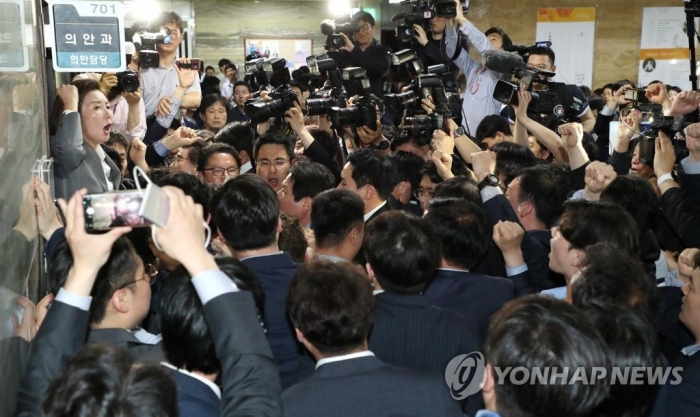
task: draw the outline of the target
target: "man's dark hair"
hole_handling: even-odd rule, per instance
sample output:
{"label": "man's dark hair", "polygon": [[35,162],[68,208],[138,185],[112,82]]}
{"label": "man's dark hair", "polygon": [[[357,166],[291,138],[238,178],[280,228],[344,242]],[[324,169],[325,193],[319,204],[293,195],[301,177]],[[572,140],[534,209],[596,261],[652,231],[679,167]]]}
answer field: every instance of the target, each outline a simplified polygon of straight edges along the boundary
{"label": "man's dark hair", "polygon": [[355,23],[359,23],[357,22],[362,21],[369,23],[371,26],[375,26],[375,20],[373,16],[369,13],[365,11],[359,11],[352,16],[351,21]]}
{"label": "man's dark hair", "polygon": [[315,261],[301,266],[292,279],[289,288],[286,299],[287,307],[293,326],[301,331],[305,339],[323,354],[335,356],[352,352],[366,343],[374,318],[375,301],[369,279],[355,267],[348,263],[333,263],[326,261]]}
{"label": "man's dark hair", "polygon": [[206,66],[205,71],[205,72],[210,69],[213,71],[215,71],[215,68],[213,66],[209,65],[210,66]]}
{"label": "man's dark hair", "polygon": [[253,141],[255,134],[254,128],[250,124],[250,122],[232,122],[223,127],[215,136],[215,142],[220,143],[225,143],[235,148],[239,152],[245,151],[252,160],[253,156]]}
{"label": "man's dark hair", "polygon": [[314,197],[312,204],[311,219],[317,246],[321,248],[327,248],[336,246],[344,240],[353,227],[363,227],[364,223],[364,204],[361,198],[356,194],[347,190],[332,189],[321,193]]}
{"label": "man's dark hair", "polygon": [[396,181],[394,185],[398,184],[400,182],[407,181],[410,183],[412,191],[418,189],[421,178],[420,172],[425,162],[422,158],[410,152],[404,151],[397,151],[386,157],[392,162],[396,168]]}
{"label": "man's dark hair", "polygon": [[656,221],[659,214],[659,200],[657,195],[650,183],[645,179],[638,176],[631,175],[617,176],[602,192],[600,197],[600,201],[607,202],[619,205],[625,209],[633,218],[639,229],[640,233],[655,227]]}
{"label": "man's dark hair", "polygon": [[203,140],[198,140],[187,147],[183,147],[187,156],[193,166],[197,167],[199,163],[200,150],[210,145]]}
{"label": "man's dark hair", "polygon": [[[163,348],[166,359],[171,365],[192,372],[200,372],[206,374],[213,374],[221,371],[221,365],[216,355],[215,346],[202,310],[202,303],[191,281],[191,277],[183,265],[172,272],[164,282],[161,291],[161,298],[159,311],[160,325],[163,338]],[[239,290],[252,292],[259,315],[264,309],[264,292],[259,282],[250,269],[240,261],[230,258],[216,258],[217,263],[223,272],[235,283]]]}
{"label": "man's dark hair", "polygon": [[622,207],[613,204],[580,200],[570,200],[565,203],[565,207],[558,226],[559,232],[570,244],[572,249],[583,250],[594,243],[608,243],[616,247],[616,251],[628,253],[634,256],[639,256],[639,241],[637,227],[633,219]]}
{"label": "man's dark hair", "polygon": [[528,58],[533,55],[545,55],[549,58],[552,65],[556,64],[555,63],[555,54],[553,50],[551,48],[547,47],[533,47],[535,48],[531,48],[528,54]]}
{"label": "man's dark hair", "polygon": [[612,93],[614,93],[621,88],[627,85],[629,85],[633,88],[635,88],[635,83],[627,79],[621,79],[612,84],[611,89]]}
{"label": "man's dark hair", "polygon": [[502,38],[502,47],[504,48],[512,46],[513,44],[512,40],[510,38],[501,27],[491,27],[483,34],[488,37],[490,34],[494,34],[495,33],[501,36]]}
{"label": "man's dark hair", "polygon": [[482,199],[476,182],[469,176],[455,176],[444,181],[435,186],[433,190],[434,194],[432,201],[449,198],[464,199],[475,204],[480,205],[482,204]]}
{"label": "man's dark hair", "polygon": [[192,198],[196,204],[202,205],[203,209],[203,216],[205,220],[208,218],[210,211],[210,202],[212,193],[210,188],[201,180],[195,176],[184,172],[172,172],[158,181],[157,185],[161,187],[166,186],[173,186],[182,190],[184,193]]}
{"label": "man's dark hair", "polygon": [[481,207],[465,200],[455,201],[446,200],[442,203],[434,201],[423,218],[429,223],[443,245],[443,258],[449,263],[467,269],[474,267],[484,256],[488,249],[490,234],[487,226],[486,219]]}
{"label": "man's dark hair", "polygon": [[514,179],[518,172],[525,168],[536,166],[539,163],[537,158],[531,150],[525,145],[504,141],[495,144],[492,149],[497,155],[495,173],[497,175],[501,174],[505,175],[505,181],[507,185]]}
{"label": "man's dark hair", "polygon": [[593,110],[601,111],[605,106],[605,102],[603,98],[599,96],[589,96],[587,100],[590,108]]}
{"label": "man's dark hair", "polygon": [[227,64],[231,64],[232,62],[228,59],[223,58],[225,59],[219,59],[218,64],[219,68],[220,68]]}
{"label": "man's dark hair", "polygon": [[297,87],[303,94],[303,92],[307,92],[309,90],[307,86],[297,80],[293,80],[289,82],[290,87]]}
{"label": "man's dark hair", "polygon": [[114,130],[110,131],[109,139],[106,144],[108,146],[114,148],[114,145],[120,145],[124,147],[124,149],[128,151],[130,146],[130,142],[126,138],[121,132]]}
{"label": "man's dark hair", "polygon": [[51,382],[47,390],[46,397],[41,406],[41,415],[48,417],[72,416],[77,417],[91,417],[98,416],[107,417],[130,416],[157,417],[178,417],[177,385],[167,370],[161,366],[153,364],[136,364],[132,356],[124,350],[101,343],[91,343],[81,348],[65,365],[60,376]]}
{"label": "man's dark hair", "polygon": [[[205,75],[200,84],[201,91],[203,96],[206,97],[216,95],[220,95],[220,81],[217,76],[209,75]],[[206,107],[202,108],[202,112],[206,110]],[[224,107],[227,108],[227,106]]]}
{"label": "man's dark hair", "polygon": [[214,193],[211,206],[213,218],[227,244],[237,251],[252,250],[266,247],[274,243],[277,237],[277,229],[280,211],[279,201],[274,191],[265,180],[254,174],[243,174],[229,180]]}
{"label": "man's dark hair", "polygon": [[169,23],[173,24],[182,32],[184,29],[182,18],[174,11],[168,12],[161,12],[153,21],[154,30],[158,31],[160,27],[164,26]]}
{"label": "man's dark hair", "polygon": [[488,137],[495,137],[499,132],[507,136],[512,136],[512,134],[508,120],[498,115],[490,115],[485,117],[479,124],[476,131],[475,138],[477,145],[480,145],[483,140]]}
{"label": "man's dark hair", "polygon": [[535,209],[536,218],[548,228],[552,227],[559,218],[563,210],[563,204],[567,199],[569,191],[567,185],[568,181],[565,173],[552,165],[539,165],[534,167],[524,169],[517,174],[520,180],[519,195],[517,196],[518,202],[529,202],[533,204]]}
{"label": "man's dark hair", "polygon": [[314,198],[317,194],[335,187],[335,178],[328,168],[320,163],[308,161],[298,161],[290,167],[290,173],[293,184],[292,191],[295,203],[306,197]]}
{"label": "man's dark hair", "polygon": [[596,142],[596,140],[592,134],[584,131],[582,141],[582,145],[586,154],[591,161],[597,160],[600,150]]}
{"label": "man's dark hair", "polygon": [[109,157],[114,163],[118,168],[121,172],[122,167],[123,159],[119,153],[112,147],[104,145],[105,144],[100,144],[100,145],[108,158]]}
{"label": "man's dark hair", "polygon": [[343,154],[338,140],[334,133],[328,132],[316,126],[309,126],[307,129],[311,135],[323,148],[326,152],[333,160],[339,172],[342,170],[343,164]]}
{"label": "man's dark hair", "polygon": [[[632,309],[624,305],[605,303],[595,307],[590,306],[583,311],[585,315],[601,335],[607,349],[607,353],[611,366],[625,370],[633,369],[658,370],[662,367],[661,353],[656,329],[646,320]],[[631,384],[611,383],[609,395],[594,415],[602,417],[635,417],[648,415],[655,403],[659,387],[648,371],[641,373],[642,377]]]}
{"label": "man's dark hair", "polygon": [[442,177],[438,174],[437,167],[434,162],[431,160],[424,163],[419,172],[421,180],[425,175],[429,178],[432,183],[438,184],[444,181]]}
{"label": "man's dark hair", "polygon": [[580,271],[580,276],[571,283],[571,296],[573,304],[584,309],[594,305],[610,305],[627,306],[657,326],[661,310],[659,295],[656,289],[656,283],[653,277],[647,274],[641,261],[636,257],[618,250],[615,246],[605,243],[598,243],[586,247],[585,256]]}
{"label": "man's dark hair", "polygon": [[557,416],[586,417],[604,401],[609,391],[608,378],[597,379],[590,383],[579,381],[571,383],[573,370],[580,369],[590,370],[596,367],[605,367],[609,365],[603,340],[597,331],[578,309],[562,301],[553,298],[534,295],[515,299],[507,304],[492,317],[484,349],[486,363],[502,370],[515,369],[525,364],[528,370],[559,370],[566,369],[570,371],[562,383],[551,383],[551,378],[545,383],[533,383],[515,384],[512,380],[520,380],[523,374],[517,371],[499,378],[495,386],[496,406],[500,414],[506,416]]}
{"label": "man's dark hair", "polygon": [[243,86],[247,88],[250,95],[251,92],[252,94],[252,89],[249,83],[241,80],[234,83],[233,88],[235,91],[235,88],[239,86]]}
{"label": "man's dark hair", "polygon": [[211,93],[213,94],[208,94],[203,97],[201,101],[201,104],[198,110],[198,113],[202,114],[206,113],[206,110],[210,107],[218,103],[222,105],[224,109],[228,109],[228,103],[225,98],[224,98],[218,93]]}
{"label": "man's dark hair", "polygon": [[253,148],[253,158],[257,161],[259,152],[262,146],[267,145],[279,145],[284,147],[290,162],[294,160],[294,142],[291,141],[290,138],[280,131],[276,129],[271,129],[254,141]]}
{"label": "man's dark hair", "polygon": [[[127,237],[123,236],[116,240],[112,247],[108,260],[99,271],[91,292],[92,301],[90,305],[90,324],[98,324],[104,320],[109,302],[113,293],[121,287],[132,290],[136,272],[139,264],[139,259],[133,246]],[[52,256],[48,270],[51,287],[57,292],[65,283],[69,272],[73,265],[72,251],[66,241],[62,241],[57,246]]]}
{"label": "man's dark hair", "polygon": [[441,254],[441,246],[429,223],[417,216],[400,211],[392,211],[381,214],[368,223],[366,227],[363,248],[367,261],[370,265],[381,287],[388,292],[406,294],[417,294],[422,292],[434,274],[435,269],[439,266]]}
{"label": "man's dark hair", "polygon": [[396,169],[392,162],[381,154],[377,149],[371,148],[364,148],[352,153],[348,157],[348,161],[352,166],[352,177],[358,189],[366,185],[372,185],[375,189],[382,200],[387,200],[391,194],[395,183],[396,173]]}
{"label": "man's dark hair", "polygon": [[279,249],[284,252],[288,253],[294,262],[303,263],[305,260],[306,251],[308,247],[308,242],[300,225],[299,222],[284,213],[282,213],[280,217],[282,221],[282,229],[278,238]]}
{"label": "man's dark hair", "polygon": [[237,167],[240,168],[241,164],[240,157],[236,149],[229,145],[225,143],[214,143],[203,148],[198,151],[197,171],[203,172],[212,156],[218,153],[222,153],[230,155],[235,159]]}

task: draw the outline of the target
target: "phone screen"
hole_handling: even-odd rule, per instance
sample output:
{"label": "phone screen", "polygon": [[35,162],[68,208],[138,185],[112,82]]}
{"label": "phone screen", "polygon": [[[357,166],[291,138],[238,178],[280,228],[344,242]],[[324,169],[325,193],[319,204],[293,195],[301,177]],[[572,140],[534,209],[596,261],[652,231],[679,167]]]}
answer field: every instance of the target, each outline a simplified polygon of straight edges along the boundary
{"label": "phone screen", "polygon": [[143,193],[136,190],[130,190],[97,194],[89,194],[83,197],[83,206],[85,219],[86,229],[90,231],[108,230],[108,229],[121,226],[130,226],[134,227],[149,226],[151,223],[139,216],[139,212],[143,199]]}

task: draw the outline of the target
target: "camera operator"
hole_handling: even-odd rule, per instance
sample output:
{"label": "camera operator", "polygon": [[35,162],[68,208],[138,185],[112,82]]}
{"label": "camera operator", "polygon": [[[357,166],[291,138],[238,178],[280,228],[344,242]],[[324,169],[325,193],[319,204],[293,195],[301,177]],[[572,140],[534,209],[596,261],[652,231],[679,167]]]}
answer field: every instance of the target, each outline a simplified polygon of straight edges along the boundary
{"label": "camera operator", "polygon": [[[492,97],[495,85],[501,75],[486,68],[471,57],[467,51],[462,50],[453,61],[464,73],[466,78],[466,88],[463,95],[462,110],[464,114],[462,124],[470,136],[474,135],[480,122],[486,116],[499,113],[502,105]],[[482,33],[470,22],[464,17],[460,3],[456,0],[456,16],[452,22],[460,26],[460,30],[480,55],[490,49],[500,49],[512,45],[510,38],[499,28],[488,29],[489,37]],[[454,56],[459,45],[457,33],[453,24],[449,24],[445,31],[445,52],[448,57]]]}
{"label": "camera operator", "polygon": [[[149,126],[155,120],[155,116],[162,115],[169,115],[174,93],[178,86],[178,74],[175,68],[175,62],[178,48],[182,39],[184,27],[181,17],[174,12],[164,12],[155,21],[170,29],[171,43],[159,43],[157,47],[160,64],[158,68],[146,68],[141,70],[141,77],[142,95],[145,105],[145,113],[148,118],[147,122]],[[187,89],[181,103],[181,108],[197,109],[201,102],[201,88],[198,78],[193,85]]]}
{"label": "camera operator", "polygon": [[[564,115],[573,115],[574,120],[567,120],[567,122],[580,122],[583,127],[583,131],[589,133],[593,131],[596,121],[585,97],[582,91],[576,86],[563,83],[548,81],[549,85],[542,83],[534,83],[532,90],[536,92],[551,88],[555,89],[558,93],[557,99],[558,103],[554,110],[554,116],[560,113],[562,117],[551,120],[552,114],[536,114],[532,111],[528,112],[529,117],[541,124],[553,130],[557,129],[557,125],[561,122]],[[555,59],[554,51],[548,47],[535,47],[530,49],[527,61],[527,66],[543,71],[556,72]],[[511,122],[515,122],[515,112],[513,108],[508,105],[501,113],[504,117],[508,117]],[[561,106],[560,111],[556,111],[559,106]],[[566,94],[562,94],[561,91],[566,91]]]}
{"label": "camera operator", "polygon": [[444,17],[434,16],[430,21],[430,30],[428,34],[421,25],[415,24],[413,26],[415,33],[414,37],[415,41],[412,44],[414,50],[425,68],[433,65],[446,64],[456,79],[460,69],[452,62],[443,56],[440,50],[440,45],[444,35],[447,22]]}
{"label": "camera operator", "polygon": [[361,11],[355,14],[352,18],[352,22],[356,24],[359,30],[353,34],[355,39],[353,42],[343,33],[339,34],[345,39],[345,45],[338,49],[337,51],[329,47],[329,57],[333,59],[338,64],[338,68],[359,67],[363,68],[367,71],[367,75],[371,85],[373,94],[379,97],[383,97],[383,85],[391,65],[390,49],[382,45],[373,37],[374,33],[375,21],[373,16],[367,12]]}

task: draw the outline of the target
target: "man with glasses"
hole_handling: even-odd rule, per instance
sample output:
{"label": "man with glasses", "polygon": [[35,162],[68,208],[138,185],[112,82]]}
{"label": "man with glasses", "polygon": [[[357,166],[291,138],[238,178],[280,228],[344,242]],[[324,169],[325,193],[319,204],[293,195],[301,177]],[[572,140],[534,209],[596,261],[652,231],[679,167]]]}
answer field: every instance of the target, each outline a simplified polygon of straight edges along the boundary
{"label": "man with glasses", "polygon": [[[159,68],[146,68],[141,70],[140,79],[146,115],[149,127],[156,115],[170,115],[171,107],[175,101],[172,97],[178,85],[178,74],[175,68],[175,63],[180,43],[182,39],[184,28],[182,20],[179,15],[173,12],[163,12],[156,21],[171,31],[171,43],[158,44]],[[180,107],[188,109],[195,109],[199,107],[202,98],[199,80],[195,77],[195,81],[186,91],[181,100]]]}
{"label": "man with glasses", "polygon": [[255,141],[253,149],[254,160],[256,161],[256,171],[257,175],[265,179],[275,192],[279,192],[282,188],[283,182],[289,173],[292,164],[294,159],[294,143],[290,139],[281,132],[277,130],[270,130]]}
{"label": "man with glasses", "polygon": [[329,56],[337,62],[339,68],[356,67],[361,67],[365,69],[374,94],[379,97],[383,97],[383,85],[391,64],[390,50],[386,47],[380,44],[374,37],[375,20],[371,14],[365,11],[361,11],[352,16],[352,22],[358,26],[359,30],[354,33],[354,41],[350,39],[344,34],[340,34],[345,40],[345,45],[341,47],[337,51],[333,48],[329,48]]}
{"label": "man with glasses", "polygon": [[216,143],[209,146],[202,148],[198,153],[197,176],[204,182],[218,187],[224,183],[229,179],[238,175],[240,168],[240,158],[237,151],[229,145],[221,143]]}

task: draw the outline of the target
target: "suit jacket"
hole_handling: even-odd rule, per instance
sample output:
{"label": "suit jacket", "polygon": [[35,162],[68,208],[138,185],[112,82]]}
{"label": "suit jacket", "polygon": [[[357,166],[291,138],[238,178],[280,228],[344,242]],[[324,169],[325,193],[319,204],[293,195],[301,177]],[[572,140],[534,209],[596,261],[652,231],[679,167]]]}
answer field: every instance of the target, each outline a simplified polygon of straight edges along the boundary
{"label": "suit jacket", "polygon": [[456,401],[452,399],[443,378],[391,366],[374,357],[369,356],[329,363],[320,366],[312,376],[284,392],[282,398],[285,417],[325,417],[331,415],[335,417],[380,416],[463,416]]}
{"label": "suit jacket", "polygon": [[668,384],[668,392],[667,411],[666,415],[671,416],[696,416],[700,415],[700,353],[695,353],[693,356],[683,358],[674,365],[682,368],[682,382],[677,385]]}
{"label": "suit jacket", "polygon": [[251,293],[244,291],[220,295],[203,305],[203,313],[215,345],[216,354],[221,364],[221,389],[222,393],[220,417],[246,416],[278,417],[282,415],[280,400],[281,390],[277,369],[270,346],[260,325],[255,308],[255,304]]}
{"label": "suit jacket", "polygon": [[212,390],[210,387],[195,378],[172,369],[168,368],[177,385],[177,394],[179,415],[185,417],[219,417],[221,400]]}
{"label": "suit jacket", "polygon": [[[56,135],[50,139],[51,154],[54,159],[54,173],[55,197],[69,199],[76,191],[86,187],[89,193],[99,193],[108,191],[108,187],[100,158],[94,148],[83,140],[80,116],[78,112],[72,112],[62,116]],[[105,160],[111,171],[109,177],[114,186],[114,190],[119,190],[121,179],[120,171],[110,158],[106,156]]]}
{"label": "suit jacket", "polygon": [[483,338],[485,339],[487,334],[491,316],[515,296],[513,283],[507,279],[475,274],[465,271],[438,269],[429,285],[425,291],[425,298],[432,304],[455,311],[469,318],[473,318],[478,324]]}
{"label": "suit jacket", "polygon": [[88,342],[100,342],[121,348],[127,351],[139,362],[145,362],[157,364],[165,360],[165,357],[160,343],[154,345],[142,343],[130,332],[126,330],[117,328],[111,328],[107,329],[91,329],[88,334]]}
{"label": "suit jacket", "polygon": [[[365,226],[369,224],[372,220],[383,213],[390,211],[395,209],[392,200],[397,201],[391,197],[383,206],[370,216],[365,222]],[[357,254],[353,261],[355,263],[359,264],[364,268],[366,263],[366,259],[363,247]]]}
{"label": "suit jacket", "polygon": [[296,336],[286,310],[286,296],[291,279],[298,269],[299,265],[295,263],[287,253],[275,254],[244,259],[241,261],[252,270],[259,280],[265,292],[266,299],[265,308],[265,322],[267,330],[267,337],[279,369],[279,374],[283,388],[290,386],[295,382],[303,352],[303,348],[297,341]]}

